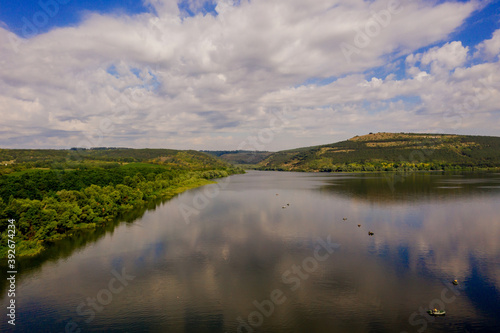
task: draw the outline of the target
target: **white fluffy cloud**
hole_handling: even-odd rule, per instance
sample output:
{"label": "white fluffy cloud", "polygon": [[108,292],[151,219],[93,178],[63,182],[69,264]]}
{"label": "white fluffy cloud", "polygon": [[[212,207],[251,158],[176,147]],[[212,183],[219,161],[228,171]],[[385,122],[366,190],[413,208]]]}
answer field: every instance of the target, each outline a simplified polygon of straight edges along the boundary
{"label": "white fluffy cloud", "polygon": [[[132,16],[90,14],[79,26],[58,29],[24,40],[0,27],[0,145],[6,147],[54,147],[67,148],[80,145],[212,149],[236,149],[248,135],[255,136],[272,121],[272,112],[286,111],[287,124],[264,148],[272,150],[332,142],[369,131],[454,131],[475,132],[485,128],[485,135],[498,132],[498,63],[492,62],[474,66],[468,65],[471,51],[459,41],[452,41],[422,53],[412,53],[431,44],[442,42],[464,22],[480,6],[477,1],[435,3],[427,1],[364,1],[360,0],[302,1],[255,0],[238,2],[223,0],[217,2],[217,16],[203,13],[203,1],[188,1],[189,10],[198,14],[191,18],[180,11],[175,0],[146,0],[153,12]],[[492,40],[485,42],[478,47],[491,57],[499,51],[495,46],[500,34],[496,33]],[[384,65],[388,72],[384,77],[366,76],[372,69]],[[346,58],[342,45],[352,47],[353,52]],[[389,74],[403,72],[406,65],[407,78]],[[459,113],[460,122],[447,114]],[[407,57],[405,64],[396,59],[401,56]],[[467,102],[475,107],[463,107]],[[445,117],[454,119],[452,124]]]}
{"label": "white fluffy cloud", "polygon": [[477,46],[477,51],[475,55],[478,56],[482,56],[487,58],[488,59],[493,59],[498,58],[498,57],[500,53],[500,30],[498,30],[494,33],[492,38],[481,43]]}
{"label": "white fluffy cloud", "polygon": [[463,47],[461,42],[453,41],[455,42],[448,43],[441,47],[435,47],[431,49],[421,56],[421,63],[424,65],[432,65],[432,72],[439,72],[442,70],[451,70],[461,66],[466,62],[468,56],[469,50],[467,47]]}

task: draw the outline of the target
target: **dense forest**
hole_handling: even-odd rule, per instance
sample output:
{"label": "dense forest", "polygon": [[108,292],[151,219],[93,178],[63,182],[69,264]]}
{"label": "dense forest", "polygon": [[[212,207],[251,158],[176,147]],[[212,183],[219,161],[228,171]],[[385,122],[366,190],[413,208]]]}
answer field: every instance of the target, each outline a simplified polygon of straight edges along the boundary
{"label": "dense forest", "polygon": [[95,164],[102,162],[127,163],[136,162],[143,162],[160,164],[170,166],[174,168],[185,168],[197,170],[219,168],[227,167],[227,163],[201,152],[195,151],[183,151],[167,149],[138,149],[116,148],[95,148],[89,149],[77,148],[73,148],[69,150],[42,150],[20,149],[0,149],[0,174],[5,174],[26,169],[39,168],[64,169],[71,168],[82,168],[81,162],[85,162]]}
{"label": "dense forest", "polygon": [[103,148],[88,150],[0,150],[0,157],[2,161],[0,180],[0,228],[1,236],[0,256],[5,257],[7,252],[9,219],[15,219],[16,233],[15,238],[17,255],[33,255],[41,252],[47,244],[66,237],[79,230],[91,230],[116,220],[119,216],[153,200],[168,198],[187,189],[211,183],[210,179],[223,177],[244,171],[216,158],[200,152],[157,149],[114,149]]}
{"label": "dense forest", "polygon": [[496,168],[500,168],[500,137],[474,136],[433,134],[393,133],[373,133],[363,136],[357,136],[349,140],[326,145],[302,148],[278,152],[271,155],[258,165],[258,169],[265,170],[292,171],[336,172],[371,171],[402,171],[425,170],[466,170]]}

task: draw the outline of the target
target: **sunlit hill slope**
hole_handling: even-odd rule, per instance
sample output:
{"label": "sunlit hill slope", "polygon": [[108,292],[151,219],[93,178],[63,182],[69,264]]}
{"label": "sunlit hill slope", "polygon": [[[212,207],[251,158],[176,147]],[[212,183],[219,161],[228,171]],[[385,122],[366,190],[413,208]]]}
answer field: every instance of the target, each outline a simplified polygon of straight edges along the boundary
{"label": "sunlit hill slope", "polygon": [[259,169],[266,170],[331,172],[340,171],[386,171],[409,170],[436,170],[493,168],[500,167],[500,137],[436,134],[398,133],[370,133],[369,135],[357,136],[345,141],[324,145],[276,152],[259,163]]}

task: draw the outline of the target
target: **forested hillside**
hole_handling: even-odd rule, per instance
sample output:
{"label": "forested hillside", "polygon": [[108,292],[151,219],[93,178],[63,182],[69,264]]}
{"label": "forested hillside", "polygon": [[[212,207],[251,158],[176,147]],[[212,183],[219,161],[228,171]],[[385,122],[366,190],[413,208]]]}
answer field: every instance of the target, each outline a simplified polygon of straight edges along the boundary
{"label": "forested hillside", "polygon": [[349,140],[326,145],[289,150],[274,153],[259,164],[259,168],[265,170],[333,172],[338,171],[385,171],[408,170],[435,170],[493,168],[500,167],[500,137],[474,136],[433,134],[391,133],[378,133],[361,136],[357,136]]}
{"label": "forested hillside", "polygon": [[58,150],[0,149],[0,174],[4,174],[25,169],[38,168],[65,169],[63,168],[79,168],[83,162],[88,162],[94,164],[101,162],[129,163],[134,162],[145,162],[166,165],[176,168],[186,168],[198,170],[228,167],[227,163],[204,153],[196,151],[183,151],[167,149],[142,149],[108,148],[78,149],[74,148],[70,150]]}
{"label": "forested hillside", "polygon": [[223,177],[244,171],[225,162],[203,153],[194,151],[181,151],[158,149],[97,149],[89,150],[0,150],[0,156],[2,160],[0,183],[0,228],[1,236],[0,256],[6,256],[8,240],[7,228],[9,219],[15,219],[16,233],[15,238],[17,255],[31,255],[39,253],[48,243],[61,239],[81,229],[89,230],[113,221],[122,214],[156,199],[168,198],[187,189],[210,183],[210,179]]}

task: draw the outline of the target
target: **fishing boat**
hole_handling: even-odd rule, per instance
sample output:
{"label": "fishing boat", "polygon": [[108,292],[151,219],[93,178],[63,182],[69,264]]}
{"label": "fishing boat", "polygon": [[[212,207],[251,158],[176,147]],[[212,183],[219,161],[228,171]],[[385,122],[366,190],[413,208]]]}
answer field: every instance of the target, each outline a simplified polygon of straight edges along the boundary
{"label": "fishing boat", "polygon": [[432,316],[443,316],[447,313],[443,310],[440,310],[435,309],[431,310],[428,310],[427,313]]}

